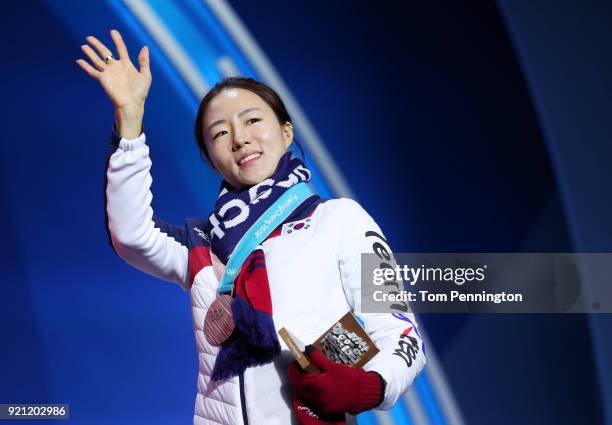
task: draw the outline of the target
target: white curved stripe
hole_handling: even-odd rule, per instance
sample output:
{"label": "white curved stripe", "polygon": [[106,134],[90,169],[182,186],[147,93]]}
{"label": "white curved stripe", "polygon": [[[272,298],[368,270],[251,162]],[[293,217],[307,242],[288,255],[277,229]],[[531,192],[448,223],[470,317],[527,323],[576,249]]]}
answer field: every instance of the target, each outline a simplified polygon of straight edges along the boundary
{"label": "white curved stripe", "polygon": [[217,68],[221,74],[225,77],[237,76],[241,74],[238,69],[232,60],[229,56],[221,56],[217,61]]}
{"label": "white curved stripe", "polygon": [[415,425],[430,425],[428,418],[415,386],[413,384],[408,390],[400,401],[405,403],[408,411],[409,411],[410,417]]}
{"label": "white curved stripe", "polygon": [[396,425],[392,419],[387,411],[375,410],[370,411],[373,413],[376,421],[377,425]]}
{"label": "white curved stripe", "polygon": [[437,357],[428,338],[423,330],[421,330],[426,346],[427,354],[427,363],[424,369],[428,371],[428,377],[438,402],[446,420],[449,425],[465,425],[464,419],[457,404],[440,365]]}
{"label": "white curved stripe", "polygon": [[316,163],[330,185],[332,190],[337,197],[355,198],[348,184],[311,124],[293,96],[246,28],[225,0],[202,0],[217,17],[248,59],[262,79],[276,90],[286,105],[309,151],[313,156]]}
{"label": "white curved stripe", "polygon": [[189,56],[183,49],[164,23],[149,6],[147,2],[143,0],[123,0],[126,5],[131,11],[143,24],[151,35],[174,65],[179,73],[196,95],[198,100],[207,92],[209,88],[195,64],[191,60]]}

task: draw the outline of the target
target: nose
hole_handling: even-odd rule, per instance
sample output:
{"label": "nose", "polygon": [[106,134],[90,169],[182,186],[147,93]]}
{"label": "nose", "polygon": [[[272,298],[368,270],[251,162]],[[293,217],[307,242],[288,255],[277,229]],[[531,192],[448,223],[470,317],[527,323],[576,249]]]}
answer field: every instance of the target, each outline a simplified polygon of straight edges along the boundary
{"label": "nose", "polygon": [[238,150],[244,146],[246,144],[250,143],[249,140],[249,135],[247,131],[243,128],[240,128],[240,126],[236,126],[234,130],[233,145],[233,149],[234,151]]}

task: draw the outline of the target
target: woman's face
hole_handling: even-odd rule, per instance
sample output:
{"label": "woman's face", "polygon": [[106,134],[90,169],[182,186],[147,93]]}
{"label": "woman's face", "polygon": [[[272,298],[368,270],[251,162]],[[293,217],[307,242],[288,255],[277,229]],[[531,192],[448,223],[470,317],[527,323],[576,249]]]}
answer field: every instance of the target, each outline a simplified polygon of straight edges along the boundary
{"label": "woman's face", "polygon": [[292,126],[289,122],[281,126],[274,112],[262,98],[249,90],[238,88],[224,89],[210,101],[206,109],[203,122],[205,142],[212,164],[222,177],[236,189],[243,189],[261,182],[273,174],[281,156],[285,153],[293,138]]}

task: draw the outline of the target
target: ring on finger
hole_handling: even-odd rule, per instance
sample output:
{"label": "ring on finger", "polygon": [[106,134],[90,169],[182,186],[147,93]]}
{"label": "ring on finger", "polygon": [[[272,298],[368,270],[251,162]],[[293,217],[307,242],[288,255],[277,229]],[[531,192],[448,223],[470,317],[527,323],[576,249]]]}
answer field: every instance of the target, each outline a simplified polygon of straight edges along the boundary
{"label": "ring on finger", "polygon": [[109,56],[104,57],[104,61],[107,65],[108,64],[113,61],[115,61],[115,59],[113,55],[111,54],[107,55]]}

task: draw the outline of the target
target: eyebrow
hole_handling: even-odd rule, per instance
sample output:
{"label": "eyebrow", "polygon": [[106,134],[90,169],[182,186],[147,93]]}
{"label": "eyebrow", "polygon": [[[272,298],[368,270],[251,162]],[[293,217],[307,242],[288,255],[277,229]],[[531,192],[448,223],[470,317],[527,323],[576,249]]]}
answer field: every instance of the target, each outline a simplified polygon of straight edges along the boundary
{"label": "eyebrow", "polygon": [[[238,117],[241,117],[246,114],[254,110],[261,110],[261,109],[256,107],[253,107],[242,110],[243,111],[239,112]],[[208,127],[208,131],[209,131],[215,126],[222,123],[228,121],[224,119],[221,119],[214,122]]]}

